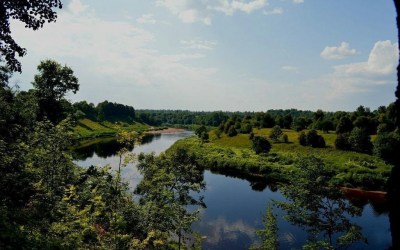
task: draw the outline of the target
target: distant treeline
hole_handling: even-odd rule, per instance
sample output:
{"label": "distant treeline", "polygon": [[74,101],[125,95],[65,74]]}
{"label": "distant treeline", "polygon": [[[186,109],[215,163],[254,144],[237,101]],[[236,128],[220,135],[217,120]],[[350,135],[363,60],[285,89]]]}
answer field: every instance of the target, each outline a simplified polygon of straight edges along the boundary
{"label": "distant treeline", "polygon": [[79,119],[84,117],[96,121],[108,121],[115,122],[119,121],[132,123],[135,119],[135,110],[133,107],[117,103],[110,102],[106,101],[100,103],[95,106],[93,103],[87,103],[86,101],[82,101],[73,104],[72,106],[75,114]]}
{"label": "distant treeline", "polygon": [[72,104],[73,112],[79,117],[84,117],[96,121],[103,121],[105,120],[114,122],[119,121],[128,122],[139,121],[153,126],[178,125],[202,125],[214,127],[232,125],[234,126],[238,133],[247,131],[251,128],[271,128],[277,125],[282,128],[300,131],[306,129],[313,129],[320,130],[325,132],[334,131],[339,134],[349,132],[356,127],[366,131],[366,133],[371,135],[379,132],[390,132],[394,130],[395,126],[395,111],[393,103],[387,106],[381,106],[372,112],[368,107],[360,106],[353,112],[338,111],[336,112],[325,112],[321,110],[314,111],[305,111],[294,109],[280,110],[269,110],[265,112],[228,112],[218,111],[208,112],[204,111],[172,110],[136,110],[131,106],[105,101],[96,105],[83,101]]}

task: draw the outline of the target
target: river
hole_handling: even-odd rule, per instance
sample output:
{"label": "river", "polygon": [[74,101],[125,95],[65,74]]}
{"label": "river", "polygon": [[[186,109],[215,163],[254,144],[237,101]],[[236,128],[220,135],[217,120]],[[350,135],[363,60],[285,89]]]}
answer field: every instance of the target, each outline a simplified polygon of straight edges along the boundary
{"label": "river", "polygon": [[[261,192],[246,180],[210,172],[206,170],[203,175],[206,183],[206,189],[203,193],[207,208],[202,210],[200,221],[194,223],[192,228],[202,236],[203,249],[248,249],[251,244],[258,241],[255,231],[263,227],[262,218],[265,213],[267,204],[273,200],[284,201],[285,197],[275,188],[266,186]],[[352,245],[349,249],[388,249],[391,245],[391,238],[390,225],[387,210],[384,206],[363,202],[359,202],[363,208],[362,215],[358,217],[350,218],[351,222],[361,226],[363,235],[368,239],[368,244],[360,243]],[[92,165],[101,166],[108,164],[112,166],[117,166],[119,159],[115,154],[119,147],[112,138],[89,143],[77,149],[74,155],[76,164],[83,166],[88,166]],[[284,211],[274,207],[274,213],[278,216],[279,239],[280,249],[300,249],[306,241],[307,236],[306,232],[283,219]],[[132,153],[147,153],[154,152],[158,154],[166,150],[178,140],[194,134],[191,132],[180,132],[182,133],[163,134],[150,137],[134,148]],[[122,174],[129,183],[132,191],[142,177],[133,165],[124,169]]]}

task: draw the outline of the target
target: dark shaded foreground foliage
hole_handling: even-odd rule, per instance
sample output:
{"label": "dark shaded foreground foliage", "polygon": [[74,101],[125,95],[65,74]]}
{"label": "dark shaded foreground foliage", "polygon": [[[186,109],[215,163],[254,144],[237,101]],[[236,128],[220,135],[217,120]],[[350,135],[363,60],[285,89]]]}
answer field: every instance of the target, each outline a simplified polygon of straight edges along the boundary
{"label": "dark shaded foreground foliage", "polygon": [[[45,74],[41,74],[43,86],[27,92],[16,91],[8,86],[8,80],[12,73],[5,67],[0,67],[0,213],[0,249],[172,249],[175,235],[180,236],[188,230],[192,221],[197,218],[197,212],[189,213],[184,209],[186,205],[203,205],[200,200],[196,203],[188,193],[201,189],[204,185],[201,174],[191,160],[191,156],[182,150],[168,156],[142,156],[140,167],[145,177],[139,191],[141,197],[140,202],[136,202],[128,186],[121,178],[121,169],[128,166],[134,158],[128,152],[138,138],[138,133],[121,132],[119,140],[125,145],[117,151],[121,162],[116,166],[111,166],[82,168],[74,164],[69,150],[74,138],[72,127],[75,123],[73,117],[65,117],[66,113],[61,109],[51,110],[51,120],[47,120],[48,110],[46,105],[41,105],[41,101],[60,104],[67,102],[62,96],[71,88],[49,82]],[[60,66],[55,61],[45,61],[40,64],[45,67]],[[74,78],[72,72],[65,66],[69,80]],[[180,166],[179,171],[172,171],[175,165]],[[169,209],[158,210],[159,204]],[[54,88],[58,90],[57,95],[47,94],[55,92]],[[162,223],[151,223],[161,219]],[[72,91],[79,87],[74,84]]]}

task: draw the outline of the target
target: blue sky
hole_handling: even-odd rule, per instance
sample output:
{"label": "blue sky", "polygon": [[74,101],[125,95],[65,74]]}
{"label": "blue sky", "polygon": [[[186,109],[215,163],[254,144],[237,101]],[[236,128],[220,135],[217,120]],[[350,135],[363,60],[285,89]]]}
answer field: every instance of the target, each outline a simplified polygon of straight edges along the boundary
{"label": "blue sky", "polygon": [[148,0],[122,0],[110,1],[88,0],[66,0],[56,23],[47,24],[40,31],[30,31],[17,21],[12,22],[13,35],[17,42],[28,50],[28,54],[22,59],[23,73],[14,75],[12,83],[16,83],[23,89],[29,89],[39,61],[46,59],[53,59],[72,68],[80,81],[80,92],[67,97],[73,101],[85,100],[96,103],[106,100],[131,105],[139,109],[169,109],[255,111],[294,108],[306,110],[322,109],[329,111],[346,110],[350,111],[361,105],[373,108],[394,102],[395,74],[398,58],[397,30],[395,24],[395,9],[392,1],[361,0]]}

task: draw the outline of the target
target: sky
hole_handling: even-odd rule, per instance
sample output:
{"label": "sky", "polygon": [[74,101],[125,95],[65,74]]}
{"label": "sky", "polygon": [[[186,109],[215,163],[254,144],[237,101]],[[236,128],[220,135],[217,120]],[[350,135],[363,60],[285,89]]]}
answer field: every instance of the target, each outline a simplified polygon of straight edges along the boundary
{"label": "sky", "polygon": [[67,98],[74,102],[85,100],[96,104],[105,100],[132,106],[138,109],[180,109],[198,111],[260,111],[295,108],[303,110],[352,111],[360,105],[373,109],[393,102],[396,83],[396,68],[398,60],[398,45],[394,1],[357,0],[147,0],[64,0],[56,22],[47,24],[38,31],[27,30],[19,21],[11,21],[12,35],[19,45],[27,49],[27,55],[21,59],[23,72],[14,74],[11,84],[18,84],[23,91],[32,87],[31,83],[41,60],[52,59],[71,68],[79,79],[80,89],[76,95],[69,94]]}

